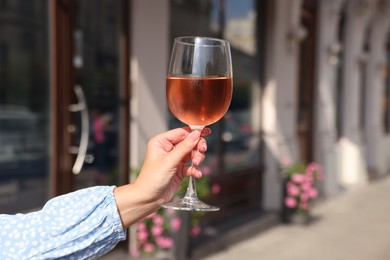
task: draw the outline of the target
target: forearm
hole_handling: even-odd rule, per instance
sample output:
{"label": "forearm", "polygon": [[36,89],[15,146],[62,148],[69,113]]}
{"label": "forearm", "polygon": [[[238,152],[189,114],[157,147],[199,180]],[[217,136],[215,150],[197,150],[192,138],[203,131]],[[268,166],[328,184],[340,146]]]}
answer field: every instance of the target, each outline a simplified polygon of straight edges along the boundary
{"label": "forearm", "polygon": [[14,215],[0,215],[0,233],[8,235],[0,235],[0,259],[6,259],[10,258],[25,259],[35,258],[50,259],[62,258],[91,259],[99,256],[109,251],[121,240],[125,239],[126,233],[122,226],[118,212],[113,192],[114,187],[105,187],[101,186],[82,190],[52,199],[46,203],[42,210],[24,215],[20,214]]}
{"label": "forearm", "polygon": [[114,191],[115,200],[117,205],[118,211],[124,228],[130,227],[130,226],[149,215],[157,210],[161,207],[157,202],[151,201],[145,201],[142,195],[142,191],[138,191],[135,184],[129,184],[123,186],[117,187]]}

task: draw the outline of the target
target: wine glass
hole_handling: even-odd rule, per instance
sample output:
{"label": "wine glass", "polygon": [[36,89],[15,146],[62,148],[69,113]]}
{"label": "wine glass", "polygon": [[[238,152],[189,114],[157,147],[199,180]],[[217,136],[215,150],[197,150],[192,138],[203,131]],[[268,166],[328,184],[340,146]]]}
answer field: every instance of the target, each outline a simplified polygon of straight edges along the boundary
{"label": "wine glass", "polygon": [[[206,37],[187,36],[175,38],[166,81],[166,95],[168,106],[171,112],[177,119],[190,126],[191,130],[201,130],[206,126],[214,123],[221,119],[228,110],[232,96],[232,67],[230,45],[227,41],[219,39]],[[216,211],[220,208],[204,203],[198,199],[195,184],[195,178],[191,176],[185,196],[181,199],[167,203],[162,207],[191,211]]]}

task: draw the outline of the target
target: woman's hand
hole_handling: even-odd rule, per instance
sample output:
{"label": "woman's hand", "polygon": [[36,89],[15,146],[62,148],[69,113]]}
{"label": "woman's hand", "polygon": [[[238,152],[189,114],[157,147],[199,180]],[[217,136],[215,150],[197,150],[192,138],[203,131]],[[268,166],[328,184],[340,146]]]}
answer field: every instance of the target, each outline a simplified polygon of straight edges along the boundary
{"label": "woman's hand", "polygon": [[[200,178],[202,174],[197,168],[203,161],[205,157],[204,154],[207,149],[207,145],[206,141],[203,137],[208,135],[212,132],[209,128],[205,128],[201,131],[197,130],[193,131],[187,127],[170,130],[152,138],[148,143],[146,155],[144,163],[139,175],[133,184],[130,184],[116,188],[114,192],[115,198],[122,221],[123,226],[127,227],[160,208],[162,204],[170,201],[178,189],[184,177],[189,176]],[[191,167],[185,164],[192,159],[195,167]]]}
{"label": "woman's hand", "polygon": [[[196,167],[190,167],[184,163],[190,161],[192,157],[192,161],[195,166],[199,166],[204,159],[204,154],[208,148],[205,139],[201,136],[208,136],[211,132],[210,128],[205,128],[201,133],[199,130],[191,131],[189,127],[185,127],[172,130],[156,136],[149,141],[145,161],[140,173],[134,184],[142,191],[146,193],[145,196],[146,202],[155,201],[161,205],[171,200],[174,195],[179,188],[184,177],[191,175],[199,179],[203,175]],[[191,155],[194,150],[193,156]]]}

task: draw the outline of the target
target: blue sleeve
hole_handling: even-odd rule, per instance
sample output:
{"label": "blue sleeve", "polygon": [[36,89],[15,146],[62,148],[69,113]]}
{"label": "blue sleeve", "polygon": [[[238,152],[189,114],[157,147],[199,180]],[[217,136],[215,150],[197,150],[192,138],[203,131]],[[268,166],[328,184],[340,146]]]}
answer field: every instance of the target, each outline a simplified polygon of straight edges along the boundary
{"label": "blue sleeve", "polygon": [[114,187],[102,186],[88,188],[54,198],[48,201],[44,207],[39,211],[27,214],[5,215],[0,215],[0,259],[55,259],[59,258],[70,259],[91,259],[96,258],[104,254],[113,249],[118,242],[125,239],[126,233],[122,226],[119,214],[116,205],[113,192]]}

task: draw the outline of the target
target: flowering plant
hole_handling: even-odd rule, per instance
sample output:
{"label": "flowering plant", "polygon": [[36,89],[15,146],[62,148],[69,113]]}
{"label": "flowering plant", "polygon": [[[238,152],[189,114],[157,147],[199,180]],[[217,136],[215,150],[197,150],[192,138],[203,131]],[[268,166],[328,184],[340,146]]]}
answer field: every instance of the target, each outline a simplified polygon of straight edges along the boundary
{"label": "flowering plant", "polygon": [[[141,221],[137,223],[136,228],[137,238],[136,247],[131,249],[131,253],[133,257],[146,256],[152,256],[160,251],[167,251],[172,248],[174,241],[172,236],[182,228],[182,219],[177,215],[175,210],[171,209],[162,208],[153,213]],[[207,196],[211,193],[219,193],[220,189],[219,184],[210,185],[209,175],[211,171],[211,168],[207,166],[203,166],[201,170],[204,176],[197,180],[197,189],[198,197],[201,199]],[[190,236],[195,237],[201,234],[200,217],[205,213],[201,212],[191,212],[189,232]],[[184,180],[176,197],[182,197],[186,191],[188,184],[188,180]]]}
{"label": "flowering plant", "polygon": [[172,213],[165,214],[161,208],[160,210],[150,215],[143,220],[137,223],[137,245],[136,249],[132,251],[132,256],[137,257],[141,255],[152,255],[156,252],[158,248],[163,250],[167,250],[172,247],[173,243],[173,239],[170,235],[169,230],[170,228],[174,231],[180,230],[181,220],[179,217],[174,217]]}
{"label": "flowering plant", "polygon": [[310,207],[310,201],[318,197],[318,191],[316,187],[316,183],[323,180],[323,175],[322,168],[318,163],[313,162],[306,164],[302,162],[298,162],[292,163],[289,160],[285,160],[282,164],[282,176],[285,182],[285,194],[283,202],[285,207],[292,210],[296,213],[307,213]]}

